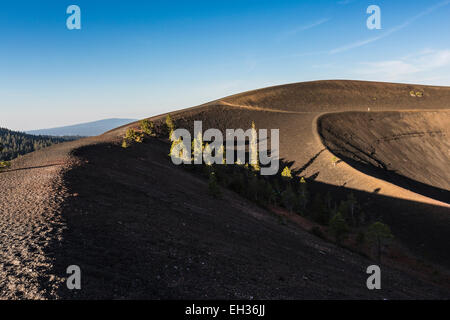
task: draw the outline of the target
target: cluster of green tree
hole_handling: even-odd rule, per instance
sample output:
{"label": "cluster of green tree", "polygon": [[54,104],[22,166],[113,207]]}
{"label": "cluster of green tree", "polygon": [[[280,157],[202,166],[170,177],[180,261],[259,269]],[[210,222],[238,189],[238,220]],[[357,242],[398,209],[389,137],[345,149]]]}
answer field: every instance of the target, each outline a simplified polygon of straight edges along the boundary
{"label": "cluster of green tree", "polygon": [[[354,234],[359,245],[367,242],[375,252],[380,261],[382,249],[393,237],[389,227],[385,224],[364,213],[355,196],[352,192],[348,192],[346,198],[340,199],[334,199],[329,192],[324,195],[311,192],[308,187],[308,180],[303,177],[295,177],[287,165],[280,173],[273,176],[262,176],[250,165],[246,164],[240,165],[216,164],[208,165],[185,165],[186,170],[195,171],[209,179],[209,194],[220,199],[221,193],[219,186],[232,190],[263,207],[283,207],[292,213],[296,213],[327,228],[334,237],[337,244],[341,244],[349,234]],[[320,237],[324,236],[320,228],[314,228],[314,233]]]}
{"label": "cluster of green tree", "polygon": [[122,147],[127,148],[134,143],[142,143],[145,138],[152,137],[156,137],[160,138],[163,137],[167,137],[170,139],[171,134],[175,129],[175,125],[169,113],[166,118],[164,124],[155,124],[154,122],[147,119],[141,120],[139,124],[140,124],[138,129],[132,128],[128,128],[122,141]]}
{"label": "cluster of green tree", "polygon": [[[329,192],[324,195],[318,192],[310,192],[308,179],[298,176],[292,172],[288,163],[280,162],[282,170],[278,174],[270,176],[261,176],[259,164],[237,163],[229,164],[224,161],[222,164],[182,165],[188,170],[201,175],[208,179],[209,194],[218,199],[222,196],[221,187],[231,190],[263,207],[283,207],[292,213],[296,213],[319,224],[328,228],[334,236],[336,243],[340,244],[350,233],[357,234],[357,241],[361,244],[367,240],[372,245],[380,259],[382,248],[393,237],[388,226],[374,219],[370,215],[366,215],[363,209],[352,192],[348,192],[345,197],[334,198]],[[124,143],[126,147],[132,142],[142,142],[145,136],[168,137],[172,133],[176,126],[169,114],[165,122],[165,129],[160,126],[156,130],[154,124],[147,120],[141,121],[141,130],[129,129],[124,138]],[[207,143],[197,141],[195,137],[191,145],[202,143],[203,151],[209,147]],[[323,236],[319,228],[313,230],[319,236]],[[248,153],[245,159],[249,159]],[[176,144],[176,140],[172,145]]]}
{"label": "cluster of green tree", "polygon": [[123,148],[127,148],[133,143],[141,143],[143,142],[145,137],[151,136],[155,136],[155,127],[153,122],[147,119],[145,119],[140,121],[140,129],[129,128],[126,132],[122,142],[122,146]]}
{"label": "cluster of green tree", "polygon": [[81,137],[62,137],[44,136],[40,136],[30,135],[22,132],[12,131],[4,128],[0,128],[0,161],[8,161],[13,159],[17,157],[51,145],[56,143],[60,143],[66,141],[75,140]]}

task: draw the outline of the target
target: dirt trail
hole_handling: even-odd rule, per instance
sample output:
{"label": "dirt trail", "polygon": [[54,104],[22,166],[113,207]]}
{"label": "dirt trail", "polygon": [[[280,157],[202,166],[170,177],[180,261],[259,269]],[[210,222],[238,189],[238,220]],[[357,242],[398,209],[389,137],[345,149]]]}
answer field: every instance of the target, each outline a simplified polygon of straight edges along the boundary
{"label": "dirt trail", "polygon": [[278,109],[265,108],[256,106],[248,105],[242,105],[230,103],[222,100],[221,100],[217,102],[217,105],[232,107],[242,109],[254,111],[272,112],[276,113],[297,114],[315,114],[318,112],[310,111],[290,111],[286,110]]}
{"label": "dirt trail", "polygon": [[[86,288],[80,297],[157,298],[239,297],[282,298],[417,298],[448,297],[448,291],[417,280],[394,270],[387,270],[387,291],[373,295],[366,290],[364,267],[372,262],[336,247],[291,226],[284,226],[268,213],[248,203],[236,208],[243,200],[231,193],[219,204],[207,197],[207,184],[194,176],[160,164],[167,160],[167,145],[154,141],[136,146],[126,152],[110,143],[135,123],[111,131],[103,136],[56,145],[15,160],[11,169],[0,173],[0,299],[49,299],[62,297],[77,298],[64,292],[63,276],[68,263],[80,264],[86,272]],[[246,93],[178,112],[183,121],[192,124],[191,118],[205,120],[205,126],[221,128],[246,127],[251,119],[263,128],[281,128],[280,152],[286,159],[295,160],[306,176],[319,176],[317,181],[364,190],[373,197],[395,195],[396,202],[404,203],[393,209],[393,217],[402,222],[413,221],[404,228],[404,239],[410,240],[413,226],[427,231],[417,245],[428,244],[423,250],[435,249],[436,255],[444,253],[437,239],[429,239],[447,233],[448,220],[441,219],[441,208],[421,205],[425,198],[381,180],[366,175],[343,162],[334,167],[330,162],[331,153],[319,141],[315,121],[319,115],[341,111],[365,111],[370,107],[372,111],[409,110],[431,110],[432,105],[449,109],[450,92],[447,88],[427,87],[423,100],[413,100],[407,95],[410,85],[370,84],[354,82],[331,82],[292,85]],[[317,250],[317,246],[329,248],[330,256]],[[78,158],[70,156],[73,150],[86,145],[78,153]],[[432,220],[430,209],[437,210],[436,216],[441,220]],[[255,219],[250,212],[258,212],[263,219]],[[105,142],[104,146],[90,146],[97,142]],[[80,160],[80,166],[72,166],[76,159]],[[398,198],[417,201],[408,203]]]}
{"label": "dirt trail", "polygon": [[56,211],[64,197],[60,175],[62,167],[59,165],[6,173],[1,174],[0,187],[2,191],[0,195],[0,298],[15,298],[38,299],[46,298],[52,292],[41,291],[40,282],[42,277],[47,277],[55,283],[55,278],[48,274],[52,262],[42,253],[49,241],[60,236],[62,225],[61,220]]}
{"label": "dirt trail", "polygon": [[[379,188],[381,194],[408,200],[446,207],[450,207],[447,203],[438,200],[404,188],[395,184],[366,174],[354,168],[344,161],[339,163],[339,178],[336,172],[336,168],[330,165],[330,159],[334,156],[322,142],[317,126],[318,119],[325,116],[331,117],[340,116],[344,112],[335,110],[323,111],[300,111],[306,108],[299,108],[295,111],[291,110],[284,110],[278,107],[261,107],[255,104],[253,100],[248,104],[240,104],[229,102],[225,98],[201,106],[211,108],[210,110],[215,113],[215,117],[211,117],[208,113],[202,115],[203,110],[196,107],[188,109],[185,116],[191,115],[193,119],[198,120],[202,119],[205,125],[217,116],[218,110],[222,109],[227,115],[223,118],[239,120],[249,118],[237,126],[235,122],[229,125],[237,127],[240,125],[244,127],[253,120],[263,127],[277,127],[285,130],[289,127],[293,128],[290,133],[282,135],[282,149],[286,150],[283,157],[303,163],[300,159],[308,159],[313,157],[320,149],[327,148],[315,161],[315,165],[306,168],[304,174],[312,175],[316,172],[321,171],[319,179],[324,182],[337,185],[346,185],[359,190],[370,191]],[[417,109],[405,108],[397,109],[391,106],[383,108],[383,111],[377,111],[365,112],[369,115],[382,116],[389,113],[408,114],[423,114],[433,112],[439,112],[445,115],[449,109],[421,108]],[[296,143],[288,139],[294,137],[301,136],[303,140],[302,151],[292,147]],[[311,129],[306,134],[299,131],[300,127]],[[368,111],[363,108],[357,107],[358,112]],[[189,121],[182,125],[189,128]],[[159,116],[153,118],[154,120],[164,118]],[[353,114],[350,110],[344,115]],[[269,118],[266,113],[273,113]],[[353,124],[351,117],[348,123]],[[292,121],[295,125],[287,124]],[[290,147],[283,148],[283,144]],[[278,120],[277,115],[282,119]],[[419,133],[419,137],[424,136]],[[212,126],[217,125],[215,122]],[[285,117],[290,115],[293,117]]]}
{"label": "dirt trail", "polygon": [[82,140],[50,147],[14,160],[11,169],[0,173],[0,299],[47,299],[55,296],[56,289],[62,280],[51,272],[53,261],[45,252],[51,241],[60,241],[64,227],[64,223],[60,213],[61,206],[67,196],[62,177],[63,172],[69,167],[71,158],[68,153],[73,147],[83,144]]}

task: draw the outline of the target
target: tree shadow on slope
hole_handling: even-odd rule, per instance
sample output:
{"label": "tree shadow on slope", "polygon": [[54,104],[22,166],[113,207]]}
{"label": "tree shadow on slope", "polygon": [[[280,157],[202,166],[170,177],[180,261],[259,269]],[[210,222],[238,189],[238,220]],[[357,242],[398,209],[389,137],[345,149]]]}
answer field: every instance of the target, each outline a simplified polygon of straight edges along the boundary
{"label": "tree shadow on slope", "polygon": [[330,128],[325,128],[319,118],[318,125],[318,132],[324,145],[335,155],[357,170],[376,178],[390,182],[403,188],[440,201],[450,203],[450,191],[443,189],[412,179],[400,174],[393,170],[389,170],[387,165],[377,158],[374,154],[353,143],[348,139],[341,136]]}
{"label": "tree shadow on slope", "polygon": [[370,164],[364,163],[344,155],[338,151],[334,153],[345,162],[357,170],[374,177],[391,183],[400,187],[422,195],[430,198],[450,204],[450,191],[432,186],[407,177],[397,173],[396,171],[376,167]]}
{"label": "tree shadow on slope", "polygon": [[[82,289],[69,291],[63,283],[58,290],[58,296],[67,299],[208,299],[212,298],[235,299],[308,299],[445,297],[446,293],[398,272],[386,270],[383,287],[390,289],[383,292],[369,292],[365,286],[366,277],[365,269],[372,261],[348,252],[289,225],[282,225],[275,217],[231,192],[226,191],[226,197],[218,200],[209,196],[207,181],[180,168],[175,168],[167,155],[168,145],[153,138],[150,142],[132,146],[125,150],[114,144],[102,144],[80,148],[73,153],[84,163],[67,172],[64,179],[71,196],[64,205],[62,215],[67,227],[60,242],[51,243],[47,253],[54,259],[54,272],[63,278],[67,277],[66,268],[70,265],[79,265],[82,273]],[[352,190],[360,201],[367,201],[392,228],[393,233],[416,252],[433,261],[450,266],[450,257],[445,254],[450,240],[448,212],[438,207]],[[339,195],[349,193],[348,189],[311,181],[311,191]],[[318,247],[326,251],[326,255],[319,252]]]}

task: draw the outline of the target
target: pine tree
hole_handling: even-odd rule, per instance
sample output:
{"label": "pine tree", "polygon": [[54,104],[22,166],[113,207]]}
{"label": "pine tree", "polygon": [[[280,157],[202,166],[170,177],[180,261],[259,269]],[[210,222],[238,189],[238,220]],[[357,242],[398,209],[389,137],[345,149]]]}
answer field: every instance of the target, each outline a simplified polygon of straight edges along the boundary
{"label": "pine tree", "polygon": [[224,154],[225,153],[223,143],[219,148],[218,152],[217,150],[218,154],[218,157],[222,159],[222,161],[221,159],[222,164],[226,164],[226,160]]}
{"label": "pine tree", "polygon": [[260,182],[260,193],[264,203],[270,205],[274,202],[274,191],[270,183],[264,180],[263,179],[261,184]]}
{"label": "pine tree", "polygon": [[212,164],[211,160],[209,159],[212,157],[211,153],[212,151],[209,144],[207,142],[206,144],[203,152],[205,163],[207,166],[211,166]]}
{"label": "pine tree", "polygon": [[330,213],[333,210],[332,205],[333,198],[332,197],[329,191],[328,191],[325,196],[325,203],[327,207],[327,209]]}
{"label": "pine tree", "polygon": [[175,125],[169,113],[166,117],[165,122],[167,128],[169,133],[169,139],[173,138],[172,137],[172,134],[175,129]]}
{"label": "pine tree", "polygon": [[340,244],[349,230],[349,228],[345,220],[339,212],[337,214],[333,216],[329,223],[330,229],[334,236],[336,241],[336,243]]}
{"label": "pine tree", "polygon": [[202,133],[200,132],[198,132],[197,137],[194,138],[192,142],[192,149],[193,159],[195,164],[199,164],[202,163],[203,155],[203,149]]}
{"label": "pine tree", "polygon": [[347,197],[347,202],[349,209],[350,217],[352,226],[354,226],[356,225],[355,220],[355,214],[357,203],[357,201],[352,191]]}
{"label": "pine tree", "polygon": [[258,177],[254,174],[252,174],[249,181],[247,190],[248,196],[251,200],[258,201],[258,194],[259,182]]}
{"label": "pine tree", "polygon": [[143,133],[150,136],[153,135],[154,135],[154,123],[151,121],[147,119],[145,119],[140,121],[140,126],[142,133]]}
{"label": "pine tree", "polygon": [[283,170],[281,174],[281,176],[285,178],[292,179],[292,177],[291,170],[286,166]]}
{"label": "pine tree", "polygon": [[309,192],[308,194],[306,179],[305,181],[304,177],[301,177],[300,180],[300,185],[299,190],[300,188],[299,203],[300,209],[304,212],[309,201]]}
{"label": "pine tree", "polygon": [[215,198],[219,198],[221,197],[221,193],[217,180],[216,176],[214,172],[211,172],[209,176],[208,188],[210,195],[211,195]]}
{"label": "pine tree", "polygon": [[329,220],[329,213],[326,208],[325,204],[321,197],[319,193],[317,193],[313,201],[311,208],[311,216],[314,221],[323,225],[324,225],[328,224]]}
{"label": "pine tree", "polygon": [[367,233],[367,237],[369,241],[375,248],[377,252],[378,261],[381,262],[381,255],[383,246],[387,244],[390,240],[394,238],[389,227],[381,222],[374,222],[368,229]]}
{"label": "pine tree", "polygon": [[260,171],[259,159],[258,154],[258,150],[257,133],[255,125],[255,124],[252,120],[252,124],[251,133],[252,131],[250,142],[250,163],[254,171]]}
{"label": "pine tree", "polygon": [[293,191],[291,186],[289,184],[286,189],[282,194],[282,202],[285,208],[286,208],[291,212],[297,205],[297,199],[296,195]]}
{"label": "pine tree", "polygon": [[[126,131],[126,133],[124,138],[124,142],[125,140],[127,146],[133,142],[135,142],[139,143],[143,142],[143,133],[140,133],[135,130],[136,129],[130,128]],[[122,142],[122,147],[124,147],[124,145]]]}
{"label": "pine tree", "polygon": [[350,207],[348,201],[344,200],[341,200],[338,207],[338,212],[340,212],[345,220],[350,221]]}
{"label": "pine tree", "polygon": [[176,158],[180,158],[180,155],[179,144],[183,143],[182,142],[182,140],[180,136],[178,139],[172,141],[171,147],[170,149],[169,156]]}
{"label": "pine tree", "polygon": [[237,170],[234,170],[232,176],[231,182],[230,184],[230,188],[239,194],[243,194],[244,188],[244,177],[242,173]]}

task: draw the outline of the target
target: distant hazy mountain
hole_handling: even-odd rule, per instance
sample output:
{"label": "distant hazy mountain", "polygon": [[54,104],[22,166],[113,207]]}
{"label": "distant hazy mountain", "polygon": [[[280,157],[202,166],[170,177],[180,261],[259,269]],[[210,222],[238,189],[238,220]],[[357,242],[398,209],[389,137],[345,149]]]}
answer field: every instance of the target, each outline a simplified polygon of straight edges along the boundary
{"label": "distant hazy mountain", "polygon": [[91,122],[73,125],[61,127],[47,129],[43,129],[27,131],[27,133],[35,135],[67,136],[95,136],[103,133],[110,130],[129,123],[136,121],[135,119],[126,119],[110,118],[112,119],[107,119]]}

